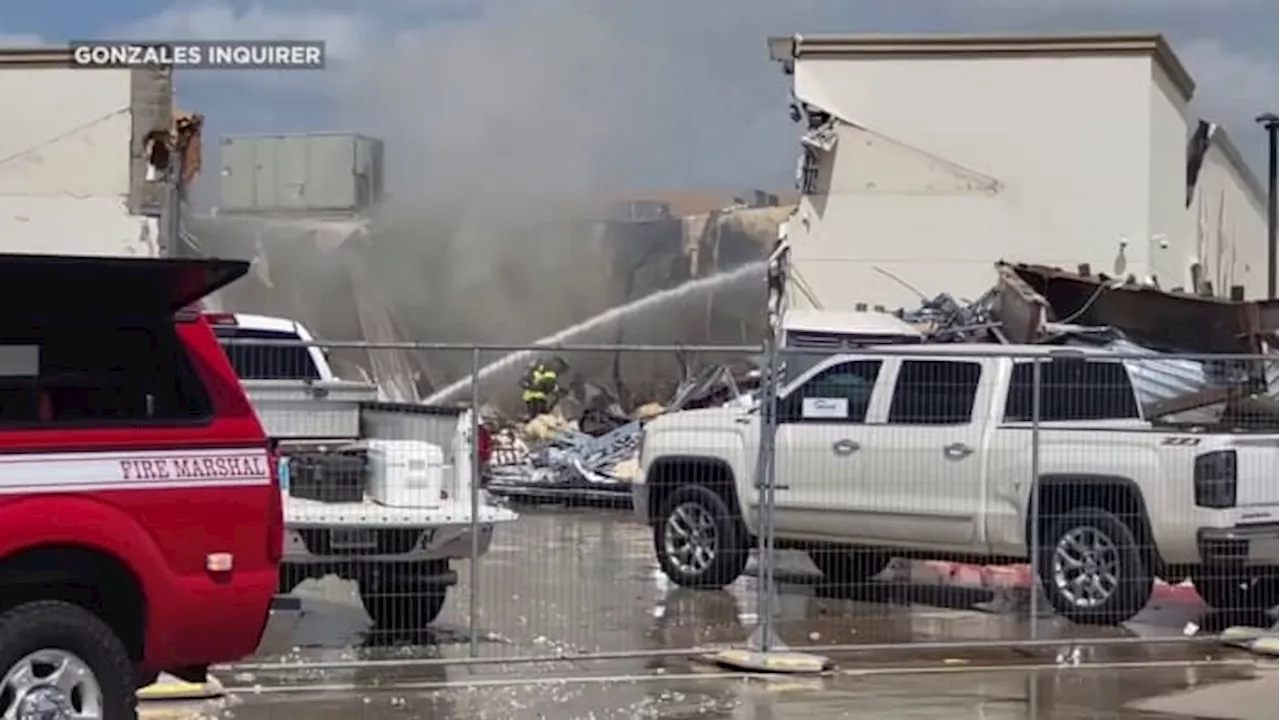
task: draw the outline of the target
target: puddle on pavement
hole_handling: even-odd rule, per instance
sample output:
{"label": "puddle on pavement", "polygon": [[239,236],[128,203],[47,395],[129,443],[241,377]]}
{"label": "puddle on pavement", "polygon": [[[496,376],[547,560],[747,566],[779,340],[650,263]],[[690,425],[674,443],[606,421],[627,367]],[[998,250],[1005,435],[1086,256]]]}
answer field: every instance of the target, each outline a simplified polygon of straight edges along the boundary
{"label": "puddle on pavement", "polygon": [[[761,681],[711,676],[697,677],[667,676],[635,681],[622,681],[585,674],[563,683],[529,685],[465,686],[419,691],[399,689],[301,694],[239,694],[226,704],[223,717],[256,720],[289,716],[331,720],[358,715],[363,718],[495,719],[618,720],[635,718],[753,720],[804,718],[902,718],[1082,720],[1161,720],[1175,716],[1126,709],[1141,699],[1252,677],[1255,672],[1245,668],[1203,666],[1096,670],[1085,668],[1032,672],[1016,670],[919,675],[885,675],[869,677],[785,678]],[[453,683],[466,680],[467,672],[448,668],[441,675]]]}
{"label": "puddle on pavement", "polygon": [[[479,567],[477,649],[483,657],[500,657],[711,646],[745,642],[756,619],[755,579],[747,576],[724,591],[695,591],[671,586],[655,567],[647,528],[628,522],[626,514],[525,512],[519,522],[501,533]],[[223,676],[228,685],[263,686],[267,692],[238,696],[248,701],[233,709],[236,718],[266,718],[297,701],[306,704],[308,717],[377,716],[383,711],[427,718],[494,718],[647,717],[664,718],[869,717],[873,715],[816,715],[803,709],[806,702],[819,709],[857,697],[857,708],[878,707],[877,716],[906,716],[876,704],[882,695],[900,703],[930,703],[918,697],[923,687],[966,687],[978,681],[971,672],[952,679],[859,678],[855,681],[824,680],[821,689],[763,692],[774,714],[750,714],[758,688],[727,680],[569,685],[558,687],[477,687],[421,692],[411,697],[395,690],[360,690],[332,696],[275,694],[271,687],[321,684],[370,688],[401,683],[454,683],[477,679],[673,674],[699,670],[684,659],[638,659],[586,665],[406,666]],[[933,642],[1004,642],[1028,638],[1030,627],[1026,616],[974,611],[990,594],[880,583],[838,592],[816,584],[803,559],[791,557],[778,593],[778,632],[795,649],[817,645],[899,645],[900,651],[838,655],[842,667],[928,666],[951,662],[971,665],[1072,664],[1196,660],[1219,655],[1213,648],[1148,644],[1089,646],[1088,639],[1180,634],[1188,618],[1153,607],[1128,628],[1088,628],[1049,618],[1038,620],[1039,637],[1080,640],[1076,647],[1017,650],[1004,647],[961,650],[926,650],[910,646]],[[259,660],[299,662],[462,657],[467,654],[470,567],[458,566],[461,580],[438,624],[425,633],[367,636],[368,621],[351,584],[329,579],[303,586],[305,614],[292,652]],[[1097,689],[1130,671],[1078,671],[1033,675],[1052,678],[1053,695],[1112,697],[1144,687],[1157,694],[1153,679],[1106,691]],[[988,717],[1027,717],[1025,696],[1006,688],[975,704]],[[1176,685],[1183,672],[1161,669],[1148,676]],[[1027,685],[1026,672],[1010,672],[989,681],[1003,688],[1017,675]],[[1217,670],[1198,668],[1193,673],[1210,682]],[[1021,698],[1007,716],[1005,694]],[[572,707],[583,715],[563,714],[557,707]]]}

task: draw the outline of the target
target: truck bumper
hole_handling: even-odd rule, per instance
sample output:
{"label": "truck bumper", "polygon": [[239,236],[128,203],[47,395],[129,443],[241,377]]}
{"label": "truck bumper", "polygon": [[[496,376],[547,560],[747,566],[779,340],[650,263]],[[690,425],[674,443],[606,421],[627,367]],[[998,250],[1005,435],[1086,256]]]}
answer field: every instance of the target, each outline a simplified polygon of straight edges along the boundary
{"label": "truck bumper", "polygon": [[256,654],[275,655],[285,653],[295,646],[294,634],[301,617],[302,609],[301,598],[289,595],[277,595],[272,598],[268,616]]}
{"label": "truck bumper", "polygon": [[[491,545],[495,527],[494,523],[479,523],[473,533],[470,522],[417,528],[384,528],[347,525],[313,525],[285,528],[283,563],[290,565],[340,565],[379,563],[399,563],[470,558],[474,550],[479,556],[487,553]],[[346,535],[345,540],[358,540],[340,547],[334,541],[340,535]],[[351,532],[366,534],[363,538],[352,538]]]}
{"label": "truck bumper", "polygon": [[1201,564],[1209,566],[1280,566],[1280,523],[1265,523],[1253,525],[1242,525],[1229,528],[1200,528],[1197,533],[1197,542]]}

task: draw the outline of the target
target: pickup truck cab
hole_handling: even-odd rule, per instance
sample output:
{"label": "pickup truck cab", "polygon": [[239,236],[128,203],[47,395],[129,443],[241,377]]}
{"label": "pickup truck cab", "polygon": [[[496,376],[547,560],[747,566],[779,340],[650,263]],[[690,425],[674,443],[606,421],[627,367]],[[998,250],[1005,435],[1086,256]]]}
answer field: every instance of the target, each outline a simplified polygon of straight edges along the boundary
{"label": "pickup truck cab", "polygon": [[327,383],[339,380],[330,364],[324,349],[314,344],[315,339],[306,327],[293,319],[245,313],[205,313],[206,318],[220,339],[280,341],[299,343],[295,345],[264,345],[232,344],[223,346],[241,380],[298,380]]}
{"label": "pickup truck cab", "polygon": [[[858,582],[874,576],[895,556],[994,562],[1024,562],[1038,545],[1040,581],[1057,612],[1080,623],[1112,623],[1127,620],[1147,604],[1156,576],[1176,582],[1190,575],[1205,601],[1220,608],[1269,608],[1277,595],[1278,450],[1275,419],[1251,429],[1176,425],[1144,417],[1126,363],[1100,351],[1039,346],[919,345],[829,357],[786,383],[778,396],[774,462],[776,490],[775,526],[779,546],[804,549],[831,582]],[[658,417],[646,426],[634,499],[637,511],[654,529],[655,550],[664,572],[679,585],[717,588],[733,581],[742,570],[757,527],[756,469],[761,435],[759,407],[694,410]],[[1035,363],[1042,369],[1037,476],[1033,475],[1032,380]]]}
{"label": "pickup truck cab", "polygon": [[280,497],[268,440],[208,324],[186,306],[246,273],[248,264],[240,261],[135,259],[0,255],[0,528],[0,717],[121,720],[135,717],[135,686],[148,684],[161,670],[202,682],[208,665],[240,659],[256,650],[271,618],[296,620],[296,600],[276,597],[283,527]]}

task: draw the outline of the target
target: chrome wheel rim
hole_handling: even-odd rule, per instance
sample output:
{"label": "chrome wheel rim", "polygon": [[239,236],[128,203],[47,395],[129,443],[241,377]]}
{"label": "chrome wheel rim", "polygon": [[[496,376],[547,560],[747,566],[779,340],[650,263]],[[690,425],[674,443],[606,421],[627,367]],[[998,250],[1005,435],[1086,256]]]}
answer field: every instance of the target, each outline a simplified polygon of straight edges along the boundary
{"label": "chrome wheel rim", "polygon": [[667,517],[663,537],[665,554],[676,569],[685,574],[696,575],[705,572],[714,560],[718,546],[718,535],[713,517],[705,507],[695,502],[688,502],[675,507]]}
{"label": "chrome wheel rim", "polygon": [[1095,608],[1105,603],[1114,595],[1120,584],[1120,551],[1110,537],[1095,527],[1082,526],[1073,529],[1062,535],[1055,547],[1052,570],[1054,583],[1059,594],[1076,608]]}
{"label": "chrome wheel rim", "polygon": [[90,667],[77,654],[61,649],[41,649],[26,655],[9,668],[0,682],[0,717],[4,720],[102,720],[104,714],[102,689]]}

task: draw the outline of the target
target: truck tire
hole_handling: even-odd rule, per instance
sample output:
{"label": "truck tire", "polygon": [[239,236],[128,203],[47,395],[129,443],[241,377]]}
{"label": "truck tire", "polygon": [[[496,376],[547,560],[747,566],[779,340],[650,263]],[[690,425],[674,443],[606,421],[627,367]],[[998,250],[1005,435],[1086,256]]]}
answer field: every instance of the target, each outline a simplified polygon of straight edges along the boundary
{"label": "truck tire", "polygon": [[447,588],[424,590],[420,588],[408,588],[398,589],[394,587],[367,588],[362,584],[360,588],[361,598],[374,630],[386,632],[405,631],[411,633],[421,631],[437,619],[444,607],[447,597]]}
{"label": "truck tire", "polygon": [[809,558],[822,574],[825,581],[829,584],[843,587],[864,583],[884,571],[888,566],[892,558],[885,552],[869,549],[838,546],[818,546],[808,550]]}
{"label": "truck tire", "polygon": [[[69,714],[97,707],[102,720],[132,720],[136,718],[135,669],[123,643],[102,620],[81,607],[61,601],[38,601],[19,606],[0,616],[0,717],[24,717],[24,709],[33,716],[41,716],[37,709],[61,709]],[[71,680],[59,686],[51,683],[60,666]],[[28,674],[31,680],[23,680],[18,673]]]}
{"label": "truck tire", "polygon": [[279,571],[278,593],[283,594],[291,594],[296,587],[309,577],[304,567],[293,565],[280,564]]}
{"label": "truck tire", "polygon": [[1127,621],[1143,609],[1151,596],[1154,578],[1143,559],[1141,551],[1129,526],[1111,513],[1097,508],[1077,508],[1048,518],[1040,553],[1039,571],[1041,584],[1049,602],[1060,615],[1078,624],[1111,625]]}
{"label": "truck tire", "polygon": [[1220,610],[1231,611],[1263,612],[1277,606],[1280,592],[1280,582],[1274,569],[1258,569],[1201,567],[1191,572],[1191,578],[1197,592],[1210,607]]}
{"label": "truck tire", "polygon": [[660,566],[666,576],[677,585],[694,588],[723,588],[736,580],[744,570],[749,554],[746,531],[737,515],[717,492],[701,485],[686,485],[673,492],[663,505],[654,524],[654,538],[655,552]]}

